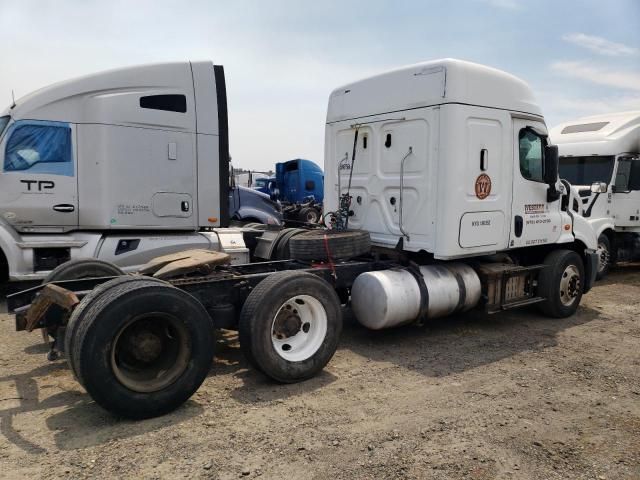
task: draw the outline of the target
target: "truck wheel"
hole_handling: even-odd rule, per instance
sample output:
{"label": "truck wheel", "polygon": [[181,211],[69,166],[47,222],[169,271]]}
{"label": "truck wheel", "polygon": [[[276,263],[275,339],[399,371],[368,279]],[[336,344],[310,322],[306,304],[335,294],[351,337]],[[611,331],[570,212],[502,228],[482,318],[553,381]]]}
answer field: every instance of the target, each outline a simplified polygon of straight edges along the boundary
{"label": "truck wheel", "polygon": [[[125,275],[125,272],[115,265],[109,262],[92,258],[85,258],[71,260],[59,265],[50,272],[44,279],[42,285],[54,281],[69,280],[73,280],[85,278],[93,278]],[[48,341],[49,332],[46,328],[42,328],[43,340]]]}
{"label": "truck wheel", "polygon": [[596,277],[597,280],[601,280],[607,276],[609,272],[612,258],[611,251],[611,244],[609,238],[603,234],[599,236],[598,243],[597,251],[598,255],[598,269]]}
{"label": "truck wheel", "polygon": [[298,219],[303,222],[310,223],[314,224],[318,222],[320,216],[318,211],[314,208],[310,207],[305,207],[299,212]]}
{"label": "truck wheel", "polygon": [[72,339],[71,346],[79,380],[93,399],[106,410],[124,417],[136,419],[149,418],[170,412],[186,401],[202,384],[212,365],[214,338],[212,320],[202,305],[189,294],[170,285],[138,279],[136,281],[113,285],[87,305],[87,309]]}
{"label": "truck wheel", "polygon": [[58,266],[47,275],[43,281],[45,283],[62,280],[72,280],[84,278],[92,278],[123,275],[126,273],[117,266],[109,262],[90,258],[84,259],[76,259],[68,261]]}
{"label": "truck wheel", "polygon": [[251,364],[268,376],[282,383],[292,383],[304,380],[314,376],[324,368],[336,351],[342,327],[342,317],[339,300],[333,288],[324,280],[310,273],[293,271],[285,271],[272,274],[258,284],[248,297],[242,309],[239,325],[239,334],[241,348]]}
{"label": "truck wheel", "polygon": [[345,260],[369,253],[371,248],[370,241],[370,237],[368,232],[355,230],[351,231],[312,230],[291,238],[290,243],[291,259],[325,261],[330,259],[339,260]]}
{"label": "truck wheel", "polygon": [[543,313],[549,316],[557,318],[565,318],[574,314],[580,303],[583,292],[584,278],[584,267],[582,259],[577,253],[567,250],[556,250],[547,255],[544,261],[546,267],[540,273],[538,280],[538,295],[547,299],[539,305]]}
{"label": "truck wheel", "polygon": [[93,305],[93,302],[106,292],[115,287],[126,283],[137,282],[136,285],[141,285],[140,280],[152,283],[158,283],[167,285],[165,281],[152,277],[127,276],[119,277],[97,286],[87,295],[80,302],[73,311],[68,320],[66,326],[64,338],[64,350],[69,365],[75,377],[79,380],[77,369],[74,359],[73,352],[72,343],[78,327],[82,322],[89,306]]}

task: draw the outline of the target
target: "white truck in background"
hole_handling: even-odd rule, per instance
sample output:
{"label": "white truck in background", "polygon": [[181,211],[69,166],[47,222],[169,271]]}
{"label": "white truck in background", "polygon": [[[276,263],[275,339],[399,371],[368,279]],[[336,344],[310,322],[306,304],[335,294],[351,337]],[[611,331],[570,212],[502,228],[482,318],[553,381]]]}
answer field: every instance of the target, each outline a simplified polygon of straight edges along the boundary
{"label": "white truck in background", "polygon": [[38,280],[61,263],[78,258],[95,258],[111,262],[126,270],[133,270],[156,256],[192,248],[219,250],[231,253],[234,263],[247,263],[249,258],[241,232],[227,228],[229,219],[229,161],[226,92],[223,68],[210,62],[179,62],[117,69],[66,81],[41,89],[19,100],[0,115],[0,281]]}
{"label": "white truck in background", "polygon": [[552,141],[558,145],[560,158],[559,175],[578,189],[584,216],[593,227],[598,237],[598,252],[599,256],[598,279],[606,276],[611,265],[617,262],[640,260],[640,111],[631,111],[586,117],[563,123],[551,130]]}

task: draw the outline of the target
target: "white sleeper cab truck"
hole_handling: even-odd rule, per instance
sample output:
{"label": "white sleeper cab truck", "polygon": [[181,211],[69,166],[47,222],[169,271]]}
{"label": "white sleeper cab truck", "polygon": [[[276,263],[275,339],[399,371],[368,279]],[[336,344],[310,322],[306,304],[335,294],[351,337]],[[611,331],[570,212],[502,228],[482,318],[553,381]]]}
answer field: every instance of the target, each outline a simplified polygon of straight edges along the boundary
{"label": "white sleeper cab truck", "polygon": [[560,164],[559,169],[560,177],[576,187],[579,193],[579,204],[584,216],[594,228],[598,237],[598,250],[599,256],[598,279],[607,274],[611,264],[621,261],[640,261],[640,110],[587,117],[561,124],[551,131],[552,140],[559,146]]}
{"label": "white sleeper cab truck", "polygon": [[[248,260],[248,252],[238,231],[218,228],[228,225],[228,139],[224,74],[222,67],[209,62],[180,62],[119,69],[58,83],[21,98],[0,115],[0,271],[12,280],[40,279],[57,266],[71,259],[96,258],[132,270],[156,256],[189,248],[229,251],[240,263]],[[92,267],[95,273],[106,267],[98,260]]]}
{"label": "white sleeper cab truck", "polygon": [[[352,288],[352,302],[356,315],[364,325],[380,328],[413,321],[422,307],[431,315],[440,315],[474,306],[482,299],[490,309],[502,309],[536,302],[549,314],[561,316],[575,312],[580,295],[591,283],[594,272],[596,240],[593,230],[586,220],[566,207],[567,188],[557,179],[557,147],[550,145],[544,118],[528,85],[512,75],[484,66],[456,60],[442,60],[402,68],[333,90],[330,98],[326,125],[325,170],[325,184],[325,212],[337,211],[337,222],[369,232],[373,246],[399,252],[421,263],[419,281],[407,270],[378,271],[362,275]],[[341,217],[338,211],[348,203],[348,213]]]}
{"label": "white sleeper cab truck", "polygon": [[8,307],[16,314],[16,330],[44,329],[53,339],[52,352],[63,351],[77,379],[99,405],[122,416],[141,418],[163,414],[177,407],[193,394],[211,370],[215,328],[237,329],[244,356],[260,371],[278,382],[298,382],[318,374],[335,354],[342,326],[342,305],[350,302],[358,320],[368,328],[383,329],[479,308],[491,313],[526,305],[538,305],[547,316],[562,318],[573,314],[594,280],[597,267],[596,236],[592,226],[570,205],[572,187],[559,181],[557,148],[549,143],[544,119],[527,84],[509,74],[483,66],[455,60],[441,60],[402,68],[339,88],[330,95],[327,118],[325,160],[325,220],[332,228],[292,229],[264,233],[257,241],[255,257],[280,260],[229,266],[221,252],[215,254],[205,271],[175,267],[166,259],[156,259],[141,269],[140,274],[55,281],[7,296]]}

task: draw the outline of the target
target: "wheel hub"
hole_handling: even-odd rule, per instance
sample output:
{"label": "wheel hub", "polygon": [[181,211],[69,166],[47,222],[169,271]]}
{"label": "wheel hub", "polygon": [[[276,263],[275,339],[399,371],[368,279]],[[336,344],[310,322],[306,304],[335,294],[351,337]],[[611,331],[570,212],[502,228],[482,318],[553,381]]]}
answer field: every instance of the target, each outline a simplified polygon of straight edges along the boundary
{"label": "wheel hub", "polygon": [[271,339],[274,350],[279,356],[288,361],[303,361],[312,357],[323,344],[327,331],[327,314],[321,302],[317,299],[309,295],[297,295],[286,300],[274,316],[271,332]]}
{"label": "wheel hub", "polygon": [[560,283],[560,297],[561,301],[565,306],[569,306],[574,303],[581,290],[581,278],[578,269],[573,265],[568,265],[563,274]]}
{"label": "wheel hub", "polygon": [[132,319],[122,327],[115,337],[111,348],[111,368],[118,381],[124,386],[132,391],[145,393],[162,390],[179,378],[188,367],[191,354],[191,346],[187,328],[177,317],[163,313],[149,313]]}
{"label": "wheel hub", "polygon": [[599,256],[599,271],[603,271],[607,265],[609,261],[609,253],[607,248],[603,244],[599,244],[598,246]]}
{"label": "wheel hub", "polygon": [[279,340],[291,337],[297,334],[302,329],[302,321],[295,311],[294,312],[289,304],[278,314],[274,323],[274,336]]}
{"label": "wheel hub", "polygon": [[144,330],[133,334],[129,339],[129,343],[131,347],[131,354],[138,360],[147,363],[154,361],[160,354],[163,346],[161,338],[157,335],[150,331]]}

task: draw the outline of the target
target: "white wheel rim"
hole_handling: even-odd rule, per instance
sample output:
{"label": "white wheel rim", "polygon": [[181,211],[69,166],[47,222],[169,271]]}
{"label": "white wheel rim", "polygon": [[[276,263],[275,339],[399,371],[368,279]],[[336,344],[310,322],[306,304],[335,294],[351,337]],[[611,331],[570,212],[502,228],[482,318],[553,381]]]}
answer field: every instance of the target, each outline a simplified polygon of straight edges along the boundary
{"label": "white wheel rim", "polygon": [[324,306],[315,298],[308,295],[298,295],[287,300],[278,310],[272,322],[271,331],[271,336],[273,348],[280,357],[291,362],[299,362],[311,358],[319,349],[325,340],[327,332],[327,316]]}
{"label": "white wheel rim", "polygon": [[604,271],[609,262],[609,251],[603,243],[598,244],[597,252],[599,261],[598,268],[598,272]]}
{"label": "white wheel rim", "polygon": [[568,265],[564,271],[560,280],[560,300],[564,306],[571,306],[576,300],[579,294],[581,288],[581,282],[579,270],[575,265]]}

